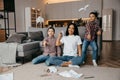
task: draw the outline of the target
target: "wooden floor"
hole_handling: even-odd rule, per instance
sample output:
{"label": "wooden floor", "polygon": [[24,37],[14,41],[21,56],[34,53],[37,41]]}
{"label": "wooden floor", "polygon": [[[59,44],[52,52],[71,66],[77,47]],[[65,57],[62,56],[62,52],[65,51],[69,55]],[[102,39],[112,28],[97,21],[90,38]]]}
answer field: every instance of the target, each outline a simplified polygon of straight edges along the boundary
{"label": "wooden floor", "polygon": [[[116,68],[120,68],[120,41],[118,42],[119,41],[116,41],[112,42],[103,42],[102,45],[102,49],[100,57],[100,60],[98,62],[99,66],[110,67]],[[89,61],[90,57],[90,55],[88,60],[89,60],[87,63],[87,64],[92,65],[92,63],[90,59]]]}
{"label": "wooden floor", "polygon": [[114,42],[116,41],[112,42],[103,42],[102,47],[103,45],[102,49],[100,63],[98,63],[102,66],[106,66],[111,67],[120,68],[120,41],[118,42],[119,41]]}

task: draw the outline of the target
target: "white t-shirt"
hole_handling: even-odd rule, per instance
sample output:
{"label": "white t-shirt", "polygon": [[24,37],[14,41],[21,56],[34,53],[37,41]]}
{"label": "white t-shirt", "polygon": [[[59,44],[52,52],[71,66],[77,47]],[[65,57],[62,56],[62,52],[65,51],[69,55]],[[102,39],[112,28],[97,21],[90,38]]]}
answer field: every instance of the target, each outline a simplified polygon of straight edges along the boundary
{"label": "white t-shirt", "polygon": [[66,36],[63,36],[60,41],[60,42],[64,44],[63,55],[64,56],[77,56],[77,46],[81,44],[82,44],[82,42],[80,36],[70,35]]}

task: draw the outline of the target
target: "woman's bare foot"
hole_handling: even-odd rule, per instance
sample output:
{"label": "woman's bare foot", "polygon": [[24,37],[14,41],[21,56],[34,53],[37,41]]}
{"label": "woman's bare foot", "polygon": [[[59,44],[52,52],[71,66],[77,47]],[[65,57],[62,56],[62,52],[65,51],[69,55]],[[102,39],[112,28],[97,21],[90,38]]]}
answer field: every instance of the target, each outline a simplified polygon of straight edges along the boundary
{"label": "woman's bare foot", "polygon": [[63,67],[67,67],[71,64],[73,63],[70,61],[67,62],[65,62],[60,65]]}

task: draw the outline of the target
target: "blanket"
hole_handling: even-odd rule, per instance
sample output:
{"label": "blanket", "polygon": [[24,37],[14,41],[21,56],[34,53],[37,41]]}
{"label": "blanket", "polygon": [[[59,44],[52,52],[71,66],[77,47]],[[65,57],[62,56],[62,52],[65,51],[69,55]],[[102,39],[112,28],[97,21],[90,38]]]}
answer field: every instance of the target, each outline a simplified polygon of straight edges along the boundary
{"label": "blanket", "polygon": [[8,62],[8,64],[12,63],[16,63],[16,54],[17,44],[19,43],[0,43],[0,57],[1,61],[0,59],[1,62],[0,63],[2,63],[5,64],[3,63],[7,64]]}

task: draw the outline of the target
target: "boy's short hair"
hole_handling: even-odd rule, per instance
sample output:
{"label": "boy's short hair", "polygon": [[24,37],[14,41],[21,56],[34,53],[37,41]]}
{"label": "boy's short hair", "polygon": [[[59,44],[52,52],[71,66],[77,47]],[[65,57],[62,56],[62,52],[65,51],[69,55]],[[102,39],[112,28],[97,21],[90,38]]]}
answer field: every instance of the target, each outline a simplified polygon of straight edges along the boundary
{"label": "boy's short hair", "polygon": [[47,33],[49,29],[52,29],[54,32],[55,34],[55,29],[53,27],[49,27],[47,30]]}

